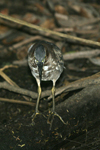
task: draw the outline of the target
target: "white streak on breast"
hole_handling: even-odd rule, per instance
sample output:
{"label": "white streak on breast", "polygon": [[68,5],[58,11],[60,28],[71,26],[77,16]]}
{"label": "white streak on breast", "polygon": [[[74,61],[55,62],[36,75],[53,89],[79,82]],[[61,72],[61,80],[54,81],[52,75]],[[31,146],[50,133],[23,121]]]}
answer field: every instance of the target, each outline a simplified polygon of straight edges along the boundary
{"label": "white streak on breast", "polygon": [[56,65],[56,70],[60,70],[59,69]]}
{"label": "white streak on breast", "polygon": [[48,70],[48,66],[43,66],[44,71],[47,71]]}
{"label": "white streak on breast", "polygon": [[32,66],[32,70],[38,70],[37,66],[36,68],[34,67],[33,67]]}

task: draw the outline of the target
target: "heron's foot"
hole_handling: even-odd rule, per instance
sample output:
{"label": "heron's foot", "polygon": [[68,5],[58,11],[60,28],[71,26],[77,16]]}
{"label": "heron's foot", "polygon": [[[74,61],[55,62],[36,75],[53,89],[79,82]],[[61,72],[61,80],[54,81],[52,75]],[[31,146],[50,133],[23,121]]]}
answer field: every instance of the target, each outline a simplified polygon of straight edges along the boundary
{"label": "heron's foot", "polygon": [[31,117],[32,118],[32,122],[33,122],[37,115],[41,114],[40,113],[39,111],[35,111]]}
{"label": "heron's foot", "polygon": [[48,115],[47,123],[50,124],[50,129],[51,129],[54,118],[56,116],[60,119],[63,124],[67,125],[67,124],[57,112],[53,111],[49,112],[49,117]]}
{"label": "heron's foot", "polygon": [[32,117],[32,123],[33,123],[35,118],[36,118],[37,115],[41,115],[45,118],[47,119],[47,117],[43,114],[38,111],[35,111],[31,117]]}

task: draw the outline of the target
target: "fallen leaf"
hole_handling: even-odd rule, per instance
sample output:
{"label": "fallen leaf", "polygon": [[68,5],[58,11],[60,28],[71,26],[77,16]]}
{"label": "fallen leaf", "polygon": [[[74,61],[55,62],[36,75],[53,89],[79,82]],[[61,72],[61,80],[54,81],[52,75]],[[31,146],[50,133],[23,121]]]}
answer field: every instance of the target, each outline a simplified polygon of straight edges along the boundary
{"label": "fallen leaf", "polygon": [[50,29],[56,28],[55,27],[54,19],[47,19],[47,20],[39,26]]}
{"label": "fallen leaf", "polygon": [[68,13],[66,9],[62,6],[60,5],[56,5],[55,7],[55,11],[58,13],[68,15]]}
{"label": "fallen leaf", "polygon": [[31,13],[26,13],[24,17],[23,18],[24,21],[29,22],[35,24],[39,23],[39,19],[35,18],[37,17]]}

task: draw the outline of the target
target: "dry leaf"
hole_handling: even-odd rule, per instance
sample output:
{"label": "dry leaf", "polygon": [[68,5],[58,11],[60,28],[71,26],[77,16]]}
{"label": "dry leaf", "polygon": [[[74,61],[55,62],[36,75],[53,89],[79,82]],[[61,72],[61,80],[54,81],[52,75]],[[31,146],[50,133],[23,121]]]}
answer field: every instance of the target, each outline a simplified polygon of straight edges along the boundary
{"label": "dry leaf", "polygon": [[47,19],[45,22],[40,25],[42,27],[51,29],[55,28],[55,26],[54,19]]}
{"label": "dry leaf", "polygon": [[31,23],[35,24],[39,23],[39,19],[35,18],[37,17],[31,13],[26,13],[24,17],[23,16],[23,20]]}
{"label": "dry leaf", "polygon": [[68,13],[64,7],[60,5],[56,5],[55,7],[55,11],[58,13],[68,15]]}

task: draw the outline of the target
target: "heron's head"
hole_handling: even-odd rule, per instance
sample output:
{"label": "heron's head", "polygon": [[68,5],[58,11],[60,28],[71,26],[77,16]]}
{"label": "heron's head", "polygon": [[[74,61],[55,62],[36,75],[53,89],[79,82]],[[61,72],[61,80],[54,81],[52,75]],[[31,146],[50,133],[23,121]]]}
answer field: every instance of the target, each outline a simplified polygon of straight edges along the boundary
{"label": "heron's head", "polygon": [[41,81],[42,75],[43,64],[44,64],[46,56],[46,51],[44,46],[40,44],[35,48],[34,55],[36,65],[37,63],[38,68],[40,81]]}

